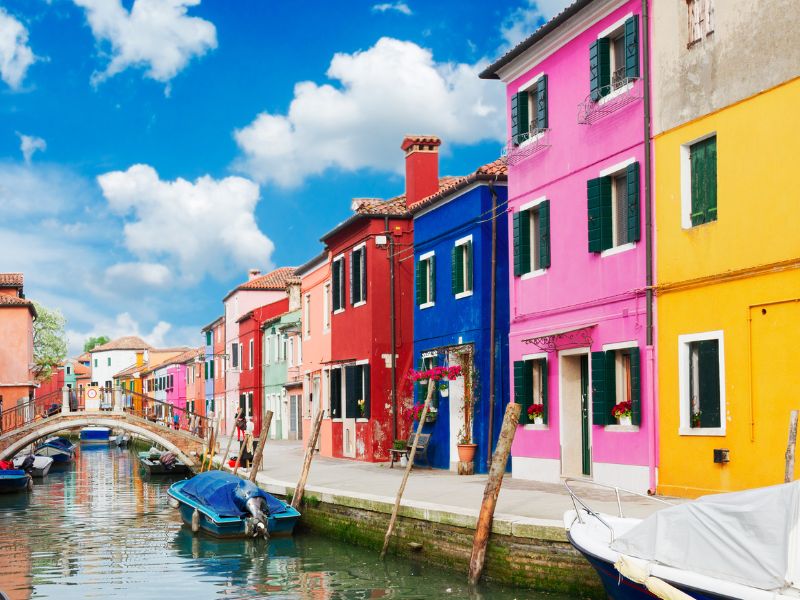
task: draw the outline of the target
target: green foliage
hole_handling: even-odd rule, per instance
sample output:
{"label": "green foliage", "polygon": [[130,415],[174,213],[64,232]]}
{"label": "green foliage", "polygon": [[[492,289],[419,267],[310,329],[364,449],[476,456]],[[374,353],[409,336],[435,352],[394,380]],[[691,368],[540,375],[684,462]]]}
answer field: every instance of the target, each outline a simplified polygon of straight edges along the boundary
{"label": "green foliage", "polygon": [[37,380],[43,380],[50,376],[54,367],[63,361],[67,353],[67,343],[64,329],[66,320],[58,309],[50,310],[34,300],[34,304],[38,317],[34,320],[33,327],[34,375]]}
{"label": "green foliage", "polygon": [[95,337],[91,337],[86,340],[83,347],[84,352],[88,352],[97,346],[110,342],[110,337],[102,335]]}

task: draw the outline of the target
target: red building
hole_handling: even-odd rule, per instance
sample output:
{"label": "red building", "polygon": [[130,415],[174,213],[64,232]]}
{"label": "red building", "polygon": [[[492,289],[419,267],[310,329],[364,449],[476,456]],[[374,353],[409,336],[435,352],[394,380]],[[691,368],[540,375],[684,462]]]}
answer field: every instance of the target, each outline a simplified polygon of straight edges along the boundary
{"label": "red building", "polygon": [[249,311],[238,320],[239,328],[238,342],[241,349],[241,370],[239,374],[239,407],[245,409],[245,415],[253,418],[255,436],[260,435],[264,409],[263,395],[262,344],[262,327],[263,323],[288,311],[289,301],[288,297]]}
{"label": "red building", "polygon": [[328,374],[329,410],[326,416],[331,419],[331,444],[334,456],[370,461],[388,460],[393,439],[407,439],[410,422],[405,395],[405,378],[412,365],[414,288],[413,271],[413,224],[409,207],[453,182],[453,178],[438,178],[438,138],[431,136],[409,136],[404,139],[401,147],[406,156],[406,193],[388,200],[372,199],[354,199],[355,210],[352,216],[326,234],[321,241],[327,246],[331,276],[331,357]]}

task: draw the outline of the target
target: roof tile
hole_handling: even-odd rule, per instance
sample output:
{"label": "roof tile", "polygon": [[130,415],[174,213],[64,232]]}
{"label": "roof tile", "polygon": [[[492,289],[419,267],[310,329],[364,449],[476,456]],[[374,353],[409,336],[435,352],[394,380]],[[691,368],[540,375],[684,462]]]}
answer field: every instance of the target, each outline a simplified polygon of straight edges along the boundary
{"label": "roof tile", "polygon": [[293,281],[296,267],[281,267],[265,275],[257,277],[238,286],[235,290],[284,290],[287,284]]}
{"label": "roof tile", "polygon": [[22,273],[0,273],[0,287],[22,287],[24,282],[24,277]]}
{"label": "roof tile", "polygon": [[467,176],[459,177],[450,177],[449,182],[443,186],[440,179],[440,190],[437,192],[423,199],[411,206],[411,211],[415,212],[458,190],[475,181],[483,179],[485,180],[495,178],[498,180],[503,181],[507,179],[507,161],[505,157],[501,157],[480,167],[475,171]]}
{"label": "roof tile", "polygon": [[136,336],[125,336],[116,339],[104,344],[94,347],[90,352],[92,353],[101,351],[120,350],[138,350],[151,349],[150,345],[140,338]]}

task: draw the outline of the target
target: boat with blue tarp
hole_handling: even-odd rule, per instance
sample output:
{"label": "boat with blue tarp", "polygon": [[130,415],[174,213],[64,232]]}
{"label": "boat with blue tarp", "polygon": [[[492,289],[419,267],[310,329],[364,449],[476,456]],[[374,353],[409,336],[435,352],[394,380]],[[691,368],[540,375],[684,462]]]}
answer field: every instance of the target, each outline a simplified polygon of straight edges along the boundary
{"label": "boat with blue tarp", "polygon": [[107,427],[85,427],[80,430],[80,440],[82,444],[93,443],[102,444],[110,442],[111,429]]}
{"label": "boat with blue tarp", "polygon": [[291,535],[295,525],[301,516],[299,512],[284,502],[266,493],[253,483],[223,471],[207,471],[189,479],[174,483],[168,490],[169,497],[176,501],[184,523],[191,526],[193,532],[203,531],[217,537],[263,537]]}
{"label": "boat with blue tarp", "polygon": [[15,492],[28,491],[32,489],[33,485],[31,476],[23,470],[13,469],[0,470],[0,493],[11,493]]}
{"label": "boat with blue tarp", "polygon": [[38,456],[52,457],[54,464],[61,464],[70,462],[75,458],[76,447],[69,438],[61,437],[53,437],[46,440],[34,449],[34,454]]}

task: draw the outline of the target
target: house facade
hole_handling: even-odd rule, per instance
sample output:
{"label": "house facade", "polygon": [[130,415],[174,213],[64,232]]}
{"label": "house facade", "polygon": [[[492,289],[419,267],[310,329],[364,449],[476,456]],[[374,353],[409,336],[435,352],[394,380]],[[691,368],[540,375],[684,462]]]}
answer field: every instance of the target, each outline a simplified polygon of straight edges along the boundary
{"label": "house facade", "polygon": [[[508,135],[510,304],[509,363],[513,400],[522,405],[522,415],[512,448],[513,477],[554,482],[571,475],[640,491],[656,489],[656,415],[654,405],[653,301],[647,290],[652,283],[649,187],[649,137],[645,132],[645,109],[648,98],[646,35],[649,25],[643,19],[641,1],[578,0],[483,72],[481,77],[501,79],[506,85],[509,129]],[[630,413],[630,421],[613,416],[616,410]]]}
{"label": "house facade", "polygon": [[202,329],[201,332],[204,342],[203,381],[205,404],[205,414],[209,416],[214,415],[216,390],[215,386],[217,379],[216,375],[220,370],[217,366],[219,359],[217,352],[217,338],[222,339],[224,317],[220,317]]}
{"label": "house facade", "polygon": [[113,387],[114,376],[122,370],[136,363],[137,352],[147,351],[151,349],[150,345],[137,336],[125,336],[95,347],[91,351],[92,384],[105,388]]}
{"label": "house facade", "polygon": [[36,317],[36,311],[32,302],[26,299],[24,293],[24,278],[22,273],[0,273],[0,337],[3,341],[0,348],[0,411],[10,408],[33,397],[36,384],[32,370],[33,360],[33,322]]}
{"label": "house facade", "polygon": [[287,330],[299,328],[300,320],[300,310],[294,309],[264,320],[262,327],[263,383],[264,410],[273,411],[269,434],[270,439],[297,439],[297,430],[291,427],[289,397],[286,386],[288,381],[289,365],[296,361],[297,351],[289,342],[289,335]]}
{"label": "house facade", "polygon": [[[423,425],[423,432],[431,434],[427,455],[431,466],[455,470],[459,461],[457,447],[460,439],[477,444],[474,466],[475,472],[486,472],[509,398],[508,377],[508,232],[505,205],[507,201],[506,161],[499,160],[482,167],[443,190],[413,206],[415,281],[414,342],[414,365],[418,368],[461,365],[464,375],[436,390],[432,398],[433,419]],[[427,386],[418,384],[414,388],[416,404],[424,403]]]}
{"label": "house facade", "polygon": [[800,240],[797,231],[798,197],[794,190],[800,126],[800,33],[797,28],[800,7],[794,2],[759,3],[695,0],[679,3],[654,3],[654,139],[657,239],[659,440],[660,444],[659,493],[689,497],[783,483],[790,411],[797,408],[799,351],[795,337],[800,323]]}

